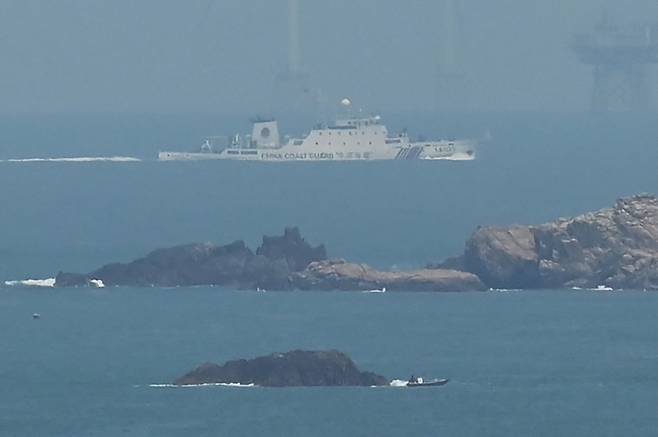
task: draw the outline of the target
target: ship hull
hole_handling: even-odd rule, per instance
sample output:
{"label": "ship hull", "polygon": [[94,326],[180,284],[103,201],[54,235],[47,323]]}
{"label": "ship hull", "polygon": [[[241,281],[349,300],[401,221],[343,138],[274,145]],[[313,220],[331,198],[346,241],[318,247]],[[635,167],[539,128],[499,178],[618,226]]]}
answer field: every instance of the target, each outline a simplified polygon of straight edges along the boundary
{"label": "ship hull", "polygon": [[190,161],[213,160],[219,160],[226,159],[215,153],[198,153],[176,152],[171,152],[165,151],[163,152],[159,152],[158,157],[158,161]]}
{"label": "ship hull", "polygon": [[164,151],[159,153],[158,161],[194,161],[217,160],[255,161],[266,162],[305,162],[338,161],[372,161],[395,160],[446,160],[463,161],[475,159],[474,144],[470,142],[428,143],[412,143],[404,147],[393,147],[382,150],[375,150],[361,149],[338,151],[334,149],[323,150],[319,149],[307,150],[294,146],[285,146],[274,149],[228,149],[218,153],[207,152],[195,153]]}

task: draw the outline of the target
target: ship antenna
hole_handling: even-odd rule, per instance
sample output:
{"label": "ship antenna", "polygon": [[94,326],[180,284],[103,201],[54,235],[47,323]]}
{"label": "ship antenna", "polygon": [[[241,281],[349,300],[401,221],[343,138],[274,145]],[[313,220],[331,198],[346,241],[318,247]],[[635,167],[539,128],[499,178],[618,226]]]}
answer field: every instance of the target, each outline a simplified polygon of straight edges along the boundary
{"label": "ship antenna", "polygon": [[352,118],[352,103],[350,99],[346,97],[341,100],[341,105],[345,108],[345,112],[347,116],[347,118]]}

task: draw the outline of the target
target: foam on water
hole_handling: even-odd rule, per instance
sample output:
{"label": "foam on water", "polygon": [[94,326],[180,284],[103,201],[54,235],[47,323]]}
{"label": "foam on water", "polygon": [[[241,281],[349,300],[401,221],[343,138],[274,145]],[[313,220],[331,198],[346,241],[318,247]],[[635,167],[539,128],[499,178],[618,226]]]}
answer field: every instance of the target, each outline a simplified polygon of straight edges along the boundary
{"label": "foam on water", "polygon": [[66,162],[77,163],[100,162],[141,162],[141,159],[133,157],[121,156],[110,156],[108,157],[72,157],[38,158],[8,159],[4,160],[0,160],[0,162],[15,163],[27,163],[50,162]]}
{"label": "foam on water", "polygon": [[165,384],[149,384],[148,387],[151,388],[188,388],[211,387],[221,387],[244,388],[251,388],[257,386],[254,384],[224,383],[205,383],[203,384],[191,384],[187,385]]}
{"label": "foam on water", "polygon": [[599,285],[596,287],[589,290],[596,291],[613,291],[615,290],[611,287],[610,287],[603,285]]}
{"label": "foam on water", "polygon": [[591,288],[571,287],[571,290],[576,291],[587,291],[606,292],[612,292],[616,291],[614,288],[603,285],[598,285],[597,287]]}
{"label": "foam on water", "polygon": [[475,157],[471,155],[465,154],[456,154],[446,157],[430,157],[422,158],[422,160],[433,161],[471,161],[475,159]]}
{"label": "foam on water", "polygon": [[408,383],[408,381],[404,380],[395,379],[391,381],[389,385],[392,387],[406,387]]}
{"label": "foam on water", "polygon": [[98,279],[90,279],[89,282],[92,287],[99,288],[104,288],[105,286],[105,285],[102,280]]}
{"label": "foam on water", "polygon": [[7,286],[14,286],[35,287],[44,287],[51,288],[55,286],[56,278],[47,278],[45,279],[30,279],[20,280],[6,281],[3,283]]}
{"label": "foam on water", "polygon": [[[180,385],[172,384],[166,383],[168,384],[149,384],[148,387],[151,388],[173,388],[177,389],[190,388],[217,387],[240,388],[250,388],[259,387],[254,384],[224,383],[212,383],[196,384]],[[389,385],[392,387],[406,387],[409,381],[399,380],[393,380]],[[377,388],[380,386],[370,386],[373,388]]]}

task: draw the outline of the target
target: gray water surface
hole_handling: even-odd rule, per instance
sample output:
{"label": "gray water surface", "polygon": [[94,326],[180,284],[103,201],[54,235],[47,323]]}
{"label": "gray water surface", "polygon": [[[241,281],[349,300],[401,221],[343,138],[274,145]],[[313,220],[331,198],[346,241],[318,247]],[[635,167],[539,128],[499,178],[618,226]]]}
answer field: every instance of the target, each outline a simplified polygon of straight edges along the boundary
{"label": "gray water surface", "polygon": [[[106,289],[102,291],[3,289],[0,293],[0,350],[4,351],[0,366],[3,388],[0,395],[0,423],[5,436],[92,436],[337,435],[590,436],[646,436],[658,433],[658,295],[638,292],[612,293],[552,291],[457,294],[253,293],[200,287],[191,289]],[[297,348],[316,349],[335,348],[349,353],[360,367],[402,380],[412,374],[452,379],[447,386],[424,390],[397,388],[153,388],[148,385],[166,383],[202,362],[244,358]],[[42,319],[32,320],[33,312],[40,312]]]}

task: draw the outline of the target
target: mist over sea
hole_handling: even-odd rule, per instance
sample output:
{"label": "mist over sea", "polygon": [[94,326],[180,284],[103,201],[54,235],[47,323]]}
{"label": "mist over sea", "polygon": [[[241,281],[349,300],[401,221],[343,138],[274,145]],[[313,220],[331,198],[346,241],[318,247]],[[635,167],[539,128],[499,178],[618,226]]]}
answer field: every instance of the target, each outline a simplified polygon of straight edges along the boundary
{"label": "mist over sea", "polygon": [[[0,434],[13,436],[360,435],[552,436],[557,435],[642,436],[657,435],[658,375],[658,296],[650,293],[598,293],[561,291],[448,294],[251,293],[217,288],[69,290],[32,289],[3,286],[5,280],[54,277],[58,270],[87,272],[107,262],[131,260],[159,247],[202,241],[226,243],[243,238],[254,248],[263,234],[279,234],[285,225],[298,225],[309,242],[326,244],[329,255],[393,269],[415,267],[461,252],[465,240],[479,224],[537,223],[612,205],[617,197],[643,192],[658,193],[658,124],[654,115],[610,115],[502,112],[473,114],[382,114],[390,130],[432,137],[486,137],[474,162],[262,163],[216,162],[156,162],[158,149],[192,150],[204,136],[248,131],[248,115],[57,115],[0,117],[0,350],[0,375],[4,381],[0,399]],[[165,383],[205,360],[220,361],[297,348],[337,348],[349,353],[361,367],[401,379],[412,373],[453,379],[446,387],[419,393],[397,389],[153,389],[148,384]],[[116,156],[138,157],[134,162],[15,162],[8,159]],[[310,127],[310,120],[295,120],[281,128],[285,132],[302,133]],[[42,313],[42,320],[31,320],[33,312]]]}

